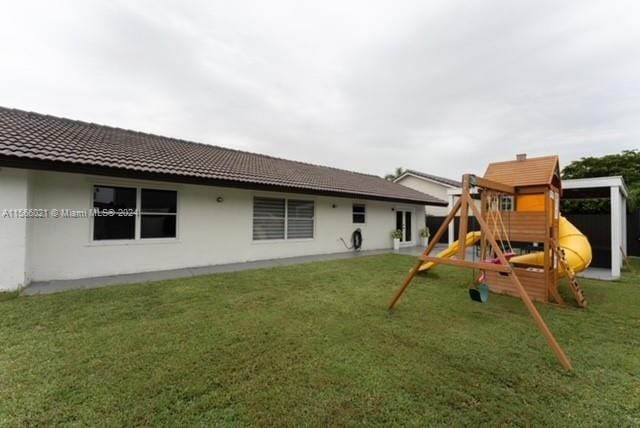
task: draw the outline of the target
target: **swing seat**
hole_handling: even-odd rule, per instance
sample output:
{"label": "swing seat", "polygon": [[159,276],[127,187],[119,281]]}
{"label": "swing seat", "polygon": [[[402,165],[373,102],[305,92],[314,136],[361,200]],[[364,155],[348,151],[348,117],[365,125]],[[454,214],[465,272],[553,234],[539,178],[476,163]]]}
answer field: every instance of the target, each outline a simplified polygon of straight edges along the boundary
{"label": "swing seat", "polygon": [[480,283],[477,288],[469,288],[469,293],[471,300],[476,301],[482,303],[486,303],[489,297],[490,290],[487,284],[483,283]]}
{"label": "swing seat", "polygon": [[[497,257],[493,258],[492,258],[484,260],[484,262],[488,263],[497,264],[502,264],[499,258]],[[516,256],[516,253],[511,251],[509,252],[505,252],[504,255],[507,261],[509,261],[512,257]]]}

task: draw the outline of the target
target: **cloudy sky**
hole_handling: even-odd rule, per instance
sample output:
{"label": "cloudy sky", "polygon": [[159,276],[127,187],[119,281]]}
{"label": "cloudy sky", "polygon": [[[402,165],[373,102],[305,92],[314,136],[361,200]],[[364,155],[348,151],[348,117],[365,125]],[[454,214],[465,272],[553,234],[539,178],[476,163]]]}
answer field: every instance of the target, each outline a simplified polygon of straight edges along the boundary
{"label": "cloudy sky", "polygon": [[304,161],[383,175],[400,166],[456,178],[463,172],[482,172],[489,161],[510,159],[521,151],[533,155],[560,154],[563,165],[582,156],[599,155],[640,147],[640,3],[636,1],[396,1],[199,1],[79,1],[5,2],[0,15],[0,105],[161,134]]}

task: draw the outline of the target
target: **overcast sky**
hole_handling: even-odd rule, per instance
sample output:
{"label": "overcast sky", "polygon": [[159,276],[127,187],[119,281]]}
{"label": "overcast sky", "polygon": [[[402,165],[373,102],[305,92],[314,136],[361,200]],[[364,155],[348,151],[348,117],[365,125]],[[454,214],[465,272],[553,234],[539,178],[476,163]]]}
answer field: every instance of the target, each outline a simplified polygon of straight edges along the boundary
{"label": "overcast sky", "polygon": [[640,147],[640,1],[393,1],[254,1],[105,1],[4,1],[0,17],[0,105],[13,107],[381,175],[399,166],[455,178],[464,172],[482,173],[488,161],[511,159],[520,151],[533,155],[559,154],[563,165],[582,156],[599,155]]}

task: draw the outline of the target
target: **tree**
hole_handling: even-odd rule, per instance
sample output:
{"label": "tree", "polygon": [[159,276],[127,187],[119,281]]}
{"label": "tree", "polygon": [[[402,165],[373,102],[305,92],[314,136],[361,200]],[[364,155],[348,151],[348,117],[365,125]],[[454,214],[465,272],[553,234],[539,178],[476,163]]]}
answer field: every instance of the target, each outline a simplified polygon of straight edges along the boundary
{"label": "tree", "polygon": [[389,181],[393,181],[394,179],[398,177],[404,173],[404,171],[402,167],[397,167],[395,171],[395,174],[386,174],[384,178]]}
{"label": "tree", "polygon": [[[629,189],[628,206],[629,211],[635,211],[640,205],[640,151],[635,150],[626,150],[618,154],[607,155],[600,157],[584,157],[577,161],[573,161],[562,170],[562,179],[584,178],[621,175]],[[592,200],[563,200],[562,205],[563,211],[569,213],[608,213],[610,209],[610,199],[594,199]]]}

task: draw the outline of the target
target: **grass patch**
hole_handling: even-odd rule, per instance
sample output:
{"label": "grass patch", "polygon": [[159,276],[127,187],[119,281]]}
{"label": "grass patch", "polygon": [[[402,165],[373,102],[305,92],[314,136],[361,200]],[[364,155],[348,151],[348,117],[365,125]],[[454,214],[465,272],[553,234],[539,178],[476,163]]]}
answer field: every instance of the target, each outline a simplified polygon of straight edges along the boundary
{"label": "grass patch", "polygon": [[0,301],[0,425],[203,425],[259,425],[263,426],[344,425],[639,426],[640,422],[640,273],[628,273],[618,282],[581,281],[589,302],[588,310],[539,305],[541,313],[572,360],[576,373],[565,374],[519,300],[493,295],[485,306],[470,301],[466,292],[471,272],[442,266],[428,276],[417,279],[392,314],[384,309],[415,258],[395,254],[116,287]]}
{"label": "grass patch", "polygon": [[20,291],[10,291],[8,292],[0,292],[0,302],[3,302],[8,300],[12,300],[18,298],[20,295]]}

